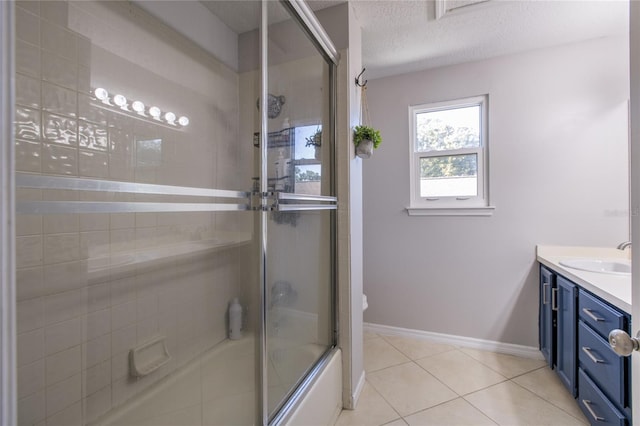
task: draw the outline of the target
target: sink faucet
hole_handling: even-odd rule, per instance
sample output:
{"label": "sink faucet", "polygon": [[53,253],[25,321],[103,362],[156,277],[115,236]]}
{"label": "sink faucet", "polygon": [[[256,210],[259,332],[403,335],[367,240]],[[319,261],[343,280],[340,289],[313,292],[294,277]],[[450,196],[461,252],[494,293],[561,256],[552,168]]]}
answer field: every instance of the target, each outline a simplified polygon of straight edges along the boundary
{"label": "sink faucet", "polygon": [[617,249],[622,250],[626,249],[627,247],[631,247],[632,243],[631,241],[627,241],[620,243],[617,247]]}

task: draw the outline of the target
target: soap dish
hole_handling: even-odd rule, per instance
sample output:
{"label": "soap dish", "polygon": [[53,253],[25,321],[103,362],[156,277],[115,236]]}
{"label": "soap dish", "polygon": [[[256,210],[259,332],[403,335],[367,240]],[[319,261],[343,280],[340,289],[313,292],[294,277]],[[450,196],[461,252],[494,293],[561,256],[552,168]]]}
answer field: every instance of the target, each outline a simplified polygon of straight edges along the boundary
{"label": "soap dish", "polygon": [[133,348],[129,352],[129,360],[130,374],[135,377],[143,377],[155,371],[170,361],[171,357],[168,352],[166,346],[166,336],[157,336]]}

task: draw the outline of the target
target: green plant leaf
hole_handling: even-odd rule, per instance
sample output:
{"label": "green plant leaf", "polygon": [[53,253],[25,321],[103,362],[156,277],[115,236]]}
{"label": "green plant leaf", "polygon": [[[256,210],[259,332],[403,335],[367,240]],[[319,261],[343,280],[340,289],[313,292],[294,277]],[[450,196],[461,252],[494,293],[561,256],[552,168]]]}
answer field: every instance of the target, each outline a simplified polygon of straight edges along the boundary
{"label": "green plant leaf", "polygon": [[368,126],[359,125],[354,128],[354,136],[353,141],[356,146],[360,144],[364,140],[372,140],[374,148],[378,148],[382,141],[380,131]]}

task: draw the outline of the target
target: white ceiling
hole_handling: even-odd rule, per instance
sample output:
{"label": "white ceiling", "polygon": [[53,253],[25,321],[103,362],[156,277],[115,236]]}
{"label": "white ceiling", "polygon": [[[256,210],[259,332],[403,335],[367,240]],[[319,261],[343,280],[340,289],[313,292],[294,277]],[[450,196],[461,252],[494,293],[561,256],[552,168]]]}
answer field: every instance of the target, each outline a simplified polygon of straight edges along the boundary
{"label": "white ceiling", "polygon": [[435,18],[435,1],[382,0],[378,1],[357,0],[352,3],[362,27],[363,61],[370,78],[380,77],[476,60],[599,37],[628,33],[628,1],[617,0],[601,1],[555,0],[551,1],[533,0],[508,1],[504,0],[494,0],[457,9],[439,19]]}
{"label": "white ceiling", "polygon": [[[436,1],[440,1],[447,9],[479,1],[475,0],[350,0],[362,29],[362,45],[363,63],[367,70],[367,78],[375,78],[477,60],[578,41],[628,33],[628,0],[491,0],[454,9],[436,20]],[[217,15],[236,33],[241,33],[256,27],[258,19],[257,10],[253,1],[201,1],[208,8]],[[316,11],[343,2],[339,0],[308,0],[309,5]]]}

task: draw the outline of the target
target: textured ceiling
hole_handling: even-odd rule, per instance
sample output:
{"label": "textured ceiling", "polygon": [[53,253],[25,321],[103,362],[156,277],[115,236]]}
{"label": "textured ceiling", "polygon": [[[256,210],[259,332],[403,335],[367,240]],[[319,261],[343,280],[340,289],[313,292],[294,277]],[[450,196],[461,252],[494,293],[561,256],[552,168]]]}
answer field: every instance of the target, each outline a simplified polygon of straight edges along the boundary
{"label": "textured ceiling", "polygon": [[[362,43],[363,63],[367,70],[367,78],[374,78],[478,60],[535,49],[601,37],[628,33],[628,0],[488,0],[439,0],[445,9],[454,9],[436,20],[436,0],[349,0],[362,28]],[[254,1],[201,1],[238,34],[258,27],[258,9]],[[339,0],[308,0],[312,9],[317,10],[344,2]],[[275,2],[271,2],[270,21],[275,23],[286,18],[278,15],[283,9]]]}
{"label": "textured ceiling", "polygon": [[620,0],[598,1],[561,1],[523,0],[517,1],[493,0],[456,9],[437,20],[435,1],[375,1],[357,0],[351,2],[362,27],[363,62],[370,78],[380,77],[476,60],[599,37],[628,33],[628,2]]}

